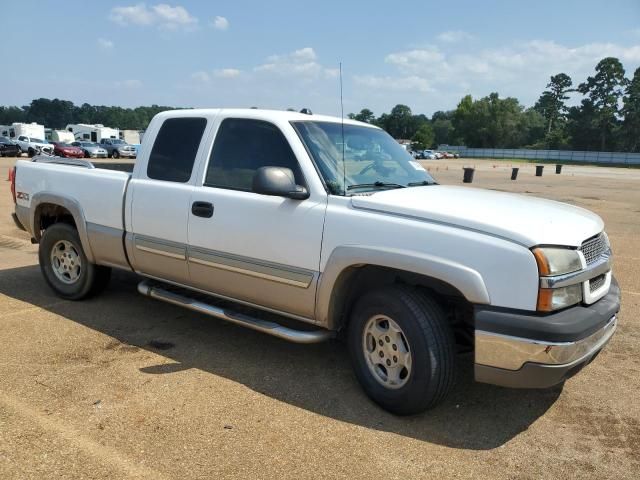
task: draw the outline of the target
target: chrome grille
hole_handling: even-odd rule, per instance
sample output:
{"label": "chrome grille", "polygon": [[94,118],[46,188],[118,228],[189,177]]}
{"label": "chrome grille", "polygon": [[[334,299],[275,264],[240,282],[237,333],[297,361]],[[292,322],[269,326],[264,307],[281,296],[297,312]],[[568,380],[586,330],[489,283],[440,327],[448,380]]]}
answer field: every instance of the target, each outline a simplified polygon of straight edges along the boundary
{"label": "chrome grille", "polygon": [[603,234],[601,233],[596,236],[586,240],[581,244],[580,250],[583,254],[585,258],[587,265],[589,265],[597,261],[605,252],[607,248],[606,241]]}
{"label": "chrome grille", "polygon": [[604,285],[606,276],[603,274],[589,280],[589,284],[590,292],[592,293],[596,291],[602,287]]}

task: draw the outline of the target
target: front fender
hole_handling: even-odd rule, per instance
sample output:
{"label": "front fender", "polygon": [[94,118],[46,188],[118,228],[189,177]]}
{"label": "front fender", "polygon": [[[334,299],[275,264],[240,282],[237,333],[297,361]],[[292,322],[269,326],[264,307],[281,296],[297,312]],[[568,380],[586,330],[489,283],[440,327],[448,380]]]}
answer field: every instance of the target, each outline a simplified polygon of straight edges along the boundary
{"label": "front fender", "polygon": [[371,246],[342,246],[334,249],[328,260],[320,279],[318,290],[316,308],[316,318],[319,324],[332,328],[336,328],[332,302],[335,286],[342,273],[348,267],[370,265],[395,269],[427,276],[444,282],[458,289],[470,303],[479,304],[490,304],[490,297],[483,279],[479,272],[461,264],[442,258],[418,252]]}

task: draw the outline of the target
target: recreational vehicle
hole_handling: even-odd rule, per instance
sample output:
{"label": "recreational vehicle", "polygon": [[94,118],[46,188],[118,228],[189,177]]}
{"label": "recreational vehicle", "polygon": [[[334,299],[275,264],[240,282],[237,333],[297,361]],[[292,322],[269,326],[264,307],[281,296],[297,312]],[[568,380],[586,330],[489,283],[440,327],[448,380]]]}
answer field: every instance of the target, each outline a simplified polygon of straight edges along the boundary
{"label": "recreational vehicle", "polygon": [[120,130],[120,139],[126,143],[132,145],[140,144],[141,138],[140,134],[138,130]]}
{"label": "recreational vehicle", "polygon": [[0,125],[0,135],[11,139],[15,139],[20,136],[34,137],[40,139],[45,139],[45,127],[36,123],[25,123],[15,122],[10,125]]}
{"label": "recreational vehicle", "polygon": [[69,132],[73,133],[75,140],[84,141],[89,141],[97,143],[104,139],[110,138],[117,139],[119,138],[119,130],[117,129],[106,127],[101,124],[89,125],[91,124],[68,124],[65,130]]}
{"label": "recreational vehicle", "polygon": [[47,128],[45,131],[45,139],[48,141],[53,141],[57,142],[70,143],[75,140],[73,133],[65,130],[56,130]]}

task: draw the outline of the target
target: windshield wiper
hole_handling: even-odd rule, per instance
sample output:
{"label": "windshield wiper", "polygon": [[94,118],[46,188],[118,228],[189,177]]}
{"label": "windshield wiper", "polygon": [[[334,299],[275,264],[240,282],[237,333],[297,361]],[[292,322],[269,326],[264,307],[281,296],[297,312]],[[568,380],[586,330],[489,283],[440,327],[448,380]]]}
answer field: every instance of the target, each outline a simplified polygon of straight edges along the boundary
{"label": "windshield wiper", "polygon": [[377,181],[373,183],[369,183],[355,184],[347,186],[347,190],[358,188],[370,188],[374,187],[395,188],[406,188],[406,186],[401,184]]}
{"label": "windshield wiper", "polygon": [[432,185],[436,185],[436,182],[430,182],[426,180],[422,180],[424,181],[415,182],[411,182],[407,184],[408,187],[417,186],[423,186]]}

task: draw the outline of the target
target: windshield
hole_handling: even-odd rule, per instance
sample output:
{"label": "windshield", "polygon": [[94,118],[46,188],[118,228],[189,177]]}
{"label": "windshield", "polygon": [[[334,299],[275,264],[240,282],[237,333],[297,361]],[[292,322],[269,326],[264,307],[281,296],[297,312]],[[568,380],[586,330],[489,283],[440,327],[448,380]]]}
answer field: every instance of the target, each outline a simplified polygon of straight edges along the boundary
{"label": "windshield", "polygon": [[111,140],[111,143],[115,145],[118,145],[125,144],[125,142],[121,140]]}
{"label": "windshield", "polygon": [[301,121],[292,123],[314,160],[330,192],[337,195],[346,195],[380,189],[434,184],[435,180],[425,170],[406,150],[384,131],[376,128],[330,122]]}
{"label": "windshield", "polygon": [[31,143],[48,143],[41,139],[35,138],[31,138]]}

